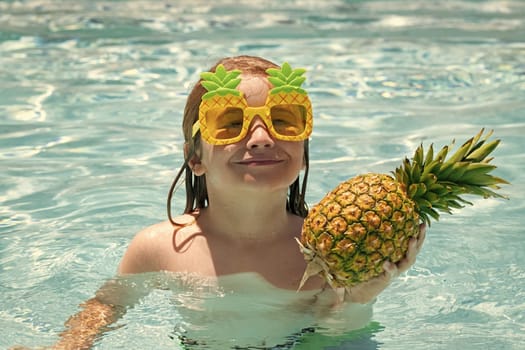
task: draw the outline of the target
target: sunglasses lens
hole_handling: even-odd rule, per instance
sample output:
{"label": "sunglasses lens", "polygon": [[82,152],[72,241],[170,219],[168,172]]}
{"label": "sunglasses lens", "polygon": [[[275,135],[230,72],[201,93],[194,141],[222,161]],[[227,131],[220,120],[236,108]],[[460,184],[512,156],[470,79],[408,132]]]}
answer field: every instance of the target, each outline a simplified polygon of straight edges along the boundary
{"label": "sunglasses lens", "polygon": [[241,134],[243,123],[243,110],[235,107],[224,107],[226,108],[211,109],[206,112],[206,125],[212,137],[216,139],[223,140],[234,138]]}
{"label": "sunglasses lens", "polygon": [[306,115],[307,115],[305,106],[293,104],[282,104],[274,106],[270,109],[271,118],[274,129],[279,135],[286,136],[299,136],[305,131],[306,125]]}

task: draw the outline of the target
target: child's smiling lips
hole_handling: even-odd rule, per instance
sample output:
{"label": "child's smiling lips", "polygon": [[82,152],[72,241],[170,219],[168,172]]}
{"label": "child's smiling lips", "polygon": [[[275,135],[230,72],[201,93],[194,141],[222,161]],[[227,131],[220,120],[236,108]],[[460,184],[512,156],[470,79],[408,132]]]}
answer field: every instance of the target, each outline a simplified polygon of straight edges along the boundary
{"label": "child's smiling lips", "polygon": [[252,157],[235,162],[236,164],[248,166],[261,166],[278,164],[284,161],[285,160],[266,157],[264,158]]}

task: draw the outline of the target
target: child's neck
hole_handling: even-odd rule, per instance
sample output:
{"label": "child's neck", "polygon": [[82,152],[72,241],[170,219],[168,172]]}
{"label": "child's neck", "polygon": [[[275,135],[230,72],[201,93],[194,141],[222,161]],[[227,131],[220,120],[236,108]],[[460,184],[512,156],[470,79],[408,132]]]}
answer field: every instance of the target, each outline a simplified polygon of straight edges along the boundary
{"label": "child's neck", "polygon": [[291,220],[291,216],[286,209],[286,194],[274,194],[276,193],[263,196],[238,198],[224,198],[218,199],[210,198],[210,206],[201,212],[203,222],[211,232],[241,242],[272,240],[277,238],[290,231]]}

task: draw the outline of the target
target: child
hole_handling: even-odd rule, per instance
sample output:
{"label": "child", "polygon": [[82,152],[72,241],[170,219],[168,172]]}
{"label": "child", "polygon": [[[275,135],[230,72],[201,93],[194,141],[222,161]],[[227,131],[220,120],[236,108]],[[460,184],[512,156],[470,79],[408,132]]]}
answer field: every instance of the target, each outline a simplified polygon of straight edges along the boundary
{"label": "child", "polygon": [[[258,275],[267,285],[276,290],[296,291],[306,267],[305,261],[294,238],[299,236],[307,209],[305,202],[305,185],[308,173],[308,140],[311,130],[311,106],[306,93],[301,95],[302,100],[295,104],[272,101],[268,96],[274,86],[268,77],[267,69],[280,67],[262,58],[245,56],[222,59],[208,73],[203,74],[204,81],[197,83],[188,97],[183,120],[185,162],[171,188],[168,203],[169,220],[149,227],[138,233],[131,242],[118,267],[119,276],[160,271],[189,274],[218,279],[243,273]],[[83,305],[83,310],[69,320],[56,348],[88,348],[102,330],[121,316],[125,308],[121,300],[115,302],[116,294],[126,294],[123,290],[118,292],[106,286],[96,296]],[[423,225],[418,240],[412,239],[406,258],[397,264],[386,263],[383,275],[353,288],[346,298],[347,303],[367,304],[386,288],[394,277],[405,271],[414,263],[425,236]],[[322,295],[326,305],[337,305],[337,293],[326,287],[325,281],[318,277],[309,279],[298,295]],[[186,205],[183,215],[172,218],[170,209],[171,195],[176,184],[185,175]],[[223,77],[226,82],[225,86],[219,86]]]}

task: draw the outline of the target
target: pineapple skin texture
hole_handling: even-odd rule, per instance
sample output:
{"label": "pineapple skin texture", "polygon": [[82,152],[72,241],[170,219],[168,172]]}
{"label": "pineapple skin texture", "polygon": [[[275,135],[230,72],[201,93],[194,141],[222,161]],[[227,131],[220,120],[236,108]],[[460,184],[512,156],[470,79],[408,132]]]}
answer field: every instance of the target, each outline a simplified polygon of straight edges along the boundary
{"label": "pineapple skin texture", "polygon": [[300,241],[302,251],[308,264],[316,264],[322,267],[320,273],[332,287],[349,287],[369,280],[381,274],[384,270],[382,266],[385,261],[398,262],[406,255],[410,238],[418,236],[420,218],[414,203],[407,195],[405,186],[388,175],[371,173],[357,176],[340,184],[311,209],[304,222]]}

